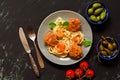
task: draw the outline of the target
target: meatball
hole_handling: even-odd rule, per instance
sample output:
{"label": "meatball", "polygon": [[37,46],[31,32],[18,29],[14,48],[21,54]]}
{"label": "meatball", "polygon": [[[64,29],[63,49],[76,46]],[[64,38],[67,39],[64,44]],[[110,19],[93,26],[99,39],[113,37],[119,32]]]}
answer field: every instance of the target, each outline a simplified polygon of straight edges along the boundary
{"label": "meatball", "polygon": [[70,48],[70,51],[68,56],[74,59],[78,59],[82,57],[82,48],[80,46],[76,45],[72,45]]}
{"label": "meatball", "polygon": [[54,46],[58,43],[57,38],[58,37],[54,34],[52,33],[54,32],[48,31],[45,36],[44,38],[44,42],[48,45]]}
{"label": "meatball", "polygon": [[79,31],[81,27],[80,22],[80,20],[76,18],[72,18],[70,19],[69,20],[69,24],[67,28],[68,30],[74,32]]}

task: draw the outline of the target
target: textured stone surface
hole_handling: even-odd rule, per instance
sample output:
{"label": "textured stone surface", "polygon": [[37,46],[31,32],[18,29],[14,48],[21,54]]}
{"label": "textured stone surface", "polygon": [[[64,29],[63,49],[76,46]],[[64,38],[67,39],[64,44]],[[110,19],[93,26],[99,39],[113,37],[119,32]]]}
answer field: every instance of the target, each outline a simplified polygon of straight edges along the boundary
{"label": "textured stone surface", "polygon": [[[29,26],[33,27],[36,33],[39,27],[39,26],[44,18],[51,13],[58,10],[64,10],[62,9],[72,10],[79,13],[83,16],[85,17],[85,9],[89,3],[90,3],[96,0],[0,0],[0,80],[65,80],[65,71],[68,69],[73,69],[79,66],[79,63],[69,66],[61,66],[54,64],[50,62],[43,56],[42,56],[44,60],[45,64],[45,69],[42,70],[40,69],[41,78],[36,78],[31,67],[31,65],[28,57],[24,50],[19,38],[18,31],[18,30],[21,25],[26,33],[26,28]],[[109,19],[105,24],[97,27],[104,27],[103,30],[98,30],[94,28],[95,26],[91,25],[93,33],[93,37],[94,41],[93,40],[93,45],[89,53],[84,59],[85,60],[89,62],[90,66],[95,72],[95,76],[93,80],[120,80],[120,57],[118,57],[117,61],[113,63],[111,64],[113,65],[106,65],[102,64],[97,61],[97,57],[96,50],[95,50],[97,42],[101,37],[102,35],[107,36],[111,36],[119,40],[120,42],[120,19],[119,0],[97,0],[103,2],[108,6],[110,14]],[[32,54],[36,57],[34,53],[35,53],[34,48],[32,43],[28,38],[28,41],[32,50]]]}

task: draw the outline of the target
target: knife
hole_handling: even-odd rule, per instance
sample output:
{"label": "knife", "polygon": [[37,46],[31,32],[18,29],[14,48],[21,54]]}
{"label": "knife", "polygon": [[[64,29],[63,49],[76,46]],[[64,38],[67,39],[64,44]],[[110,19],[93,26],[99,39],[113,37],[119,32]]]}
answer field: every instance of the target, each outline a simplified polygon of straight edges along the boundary
{"label": "knife", "polygon": [[22,44],[26,52],[27,53],[28,53],[32,66],[32,67],[34,71],[36,76],[39,77],[39,71],[34,59],[32,55],[31,54],[31,50],[29,46],[24,32],[22,27],[20,27],[19,30],[19,36]]}

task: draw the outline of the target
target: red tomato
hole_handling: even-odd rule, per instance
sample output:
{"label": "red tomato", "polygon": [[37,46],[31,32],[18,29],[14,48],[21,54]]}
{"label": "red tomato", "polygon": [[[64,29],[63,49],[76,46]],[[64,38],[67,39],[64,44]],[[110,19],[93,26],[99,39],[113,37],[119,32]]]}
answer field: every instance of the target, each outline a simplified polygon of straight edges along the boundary
{"label": "red tomato", "polygon": [[71,79],[75,77],[75,74],[74,70],[70,69],[66,71],[66,78]]}
{"label": "red tomato", "polygon": [[89,66],[88,62],[84,61],[82,62],[81,62],[79,66],[81,66],[79,67],[86,71],[89,67]]}
{"label": "red tomato", "polygon": [[89,79],[93,78],[95,74],[93,70],[92,69],[88,69],[85,74],[86,78],[90,78]]}
{"label": "red tomato", "polygon": [[84,72],[83,73],[83,69],[79,68],[76,68],[75,71],[75,76],[77,77],[81,77],[82,76]]}

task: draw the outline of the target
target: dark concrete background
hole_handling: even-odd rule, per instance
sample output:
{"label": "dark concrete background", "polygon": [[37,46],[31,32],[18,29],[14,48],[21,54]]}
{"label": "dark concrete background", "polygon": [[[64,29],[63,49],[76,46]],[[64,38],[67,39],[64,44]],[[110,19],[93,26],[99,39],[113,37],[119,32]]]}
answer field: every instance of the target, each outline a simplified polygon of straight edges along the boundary
{"label": "dark concrete background", "polygon": [[[69,66],[61,66],[54,64],[50,62],[43,56],[42,56],[45,63],[45,69],[40,69],[41,78],[36,78],[31,67],[31,65],[28,56],[25,52],[19,38],[18,31],[18,30],[21,25],[26,33],[26,28],[29,26],[33,27],[33,28],[37,34],[39,26],[44,18],[50,14],[51,13],[60,10],[71,10],[79,13],[83,16],[85,17],[85,9],[90,2],[99,1],[104,3],[108,6],[109,10],[109,18],[107,22],[103,25],[99,26],[104,28],[101,30],[95,29],[96,26],[91,25],[91,26],[93,33],[93,45],[89,53],[84,59],[85,60],[89,62],[90,66],[95,72],[95,76],[93,80],[120,80],[120,57],[118,57],[117,61],[113,63],[111,64],[113,65],[106,65],[102,64],[97,61],[97,56],[95,48],[98,41],[101,37],[102,35],[107,36],[111,36],[115,38],[119,41],[120,41],[120,30],[119,32],[120,19],[119,0],[0,0],[0,80],[65,80],[65,71],[68,69],[74,69],[77,67],[79,67],[79,63]],[[28,38],[28,41],[32,50],[32,53],[34,53],[34,49],[33,44]],[[32,55],[36,58],[35,54]]]}

